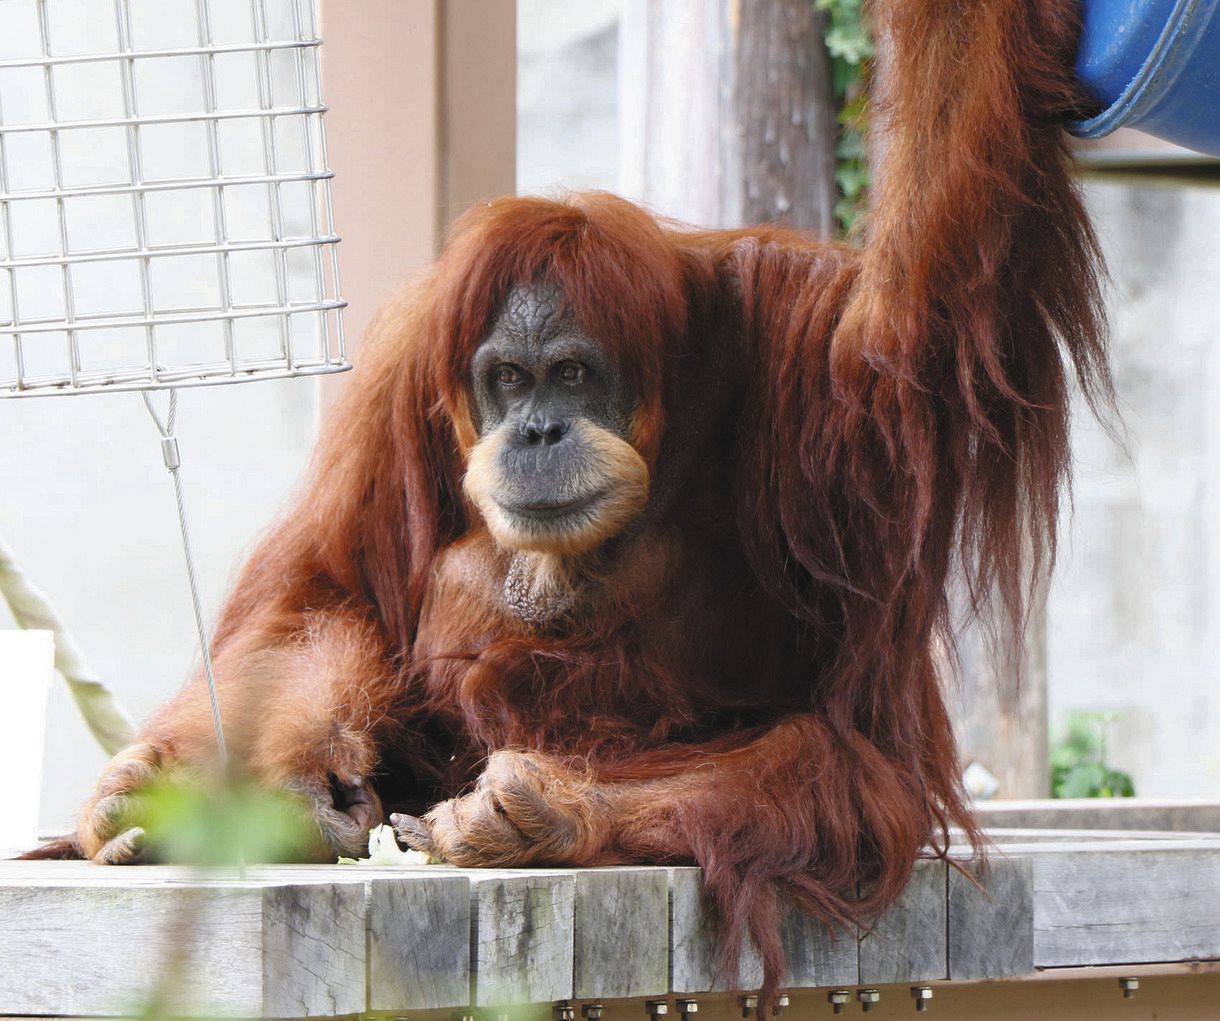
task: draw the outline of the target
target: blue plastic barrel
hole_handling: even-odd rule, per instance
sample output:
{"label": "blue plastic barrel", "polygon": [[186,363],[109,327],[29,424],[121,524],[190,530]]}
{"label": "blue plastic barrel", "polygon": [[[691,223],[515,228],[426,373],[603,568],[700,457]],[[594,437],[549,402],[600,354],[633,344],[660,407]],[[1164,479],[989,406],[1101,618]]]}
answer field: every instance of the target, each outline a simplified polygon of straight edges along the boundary
{"label": "blue plastic barrel", "polygon": [[1082,84],[1101,109],[1100,114],[1071,126],[1074,133],[1085,138],[1099,138],[1122,126],[1131,127],[1204,153],[1220,156],[1220,0],[1082,0],[1083,29],[1076,70]]}

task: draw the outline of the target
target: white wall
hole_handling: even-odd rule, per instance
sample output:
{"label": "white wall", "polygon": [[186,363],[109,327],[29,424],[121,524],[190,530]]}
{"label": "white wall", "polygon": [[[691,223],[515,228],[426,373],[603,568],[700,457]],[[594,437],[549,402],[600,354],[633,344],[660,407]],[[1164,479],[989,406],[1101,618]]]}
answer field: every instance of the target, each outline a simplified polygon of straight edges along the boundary
{"label": "white wall", "polygon": [[[121,702],[139,720],[179,687],[199,657],[170,479],[161,462],[158,437],[137,394],[0,401],[0,530],[28,576],[49,594],[97,673],[112,686]],[[270,520],[299,473],[312,441],[316,384],[308,379],[188,391],[180,397],[178,430],[183,461],[182,475],[207,616],[212,619],[241,552]],[[105,761],[62,685],[53,686],[49,710],[42,821],[46,831],[64,828]],[[0,628],[12,624],[0,609]]]}
{"label": "white wall", "polygon": [[1220,459],[1220,190],[1094,183],[1087,188],[1090,207],[1103,241],[1113,281],[1109,299],[1115,372],[1124,437],[1116,443],[1084,413],[1077,416],[1075,510],[1064,523],[1065,546],[1051,594],[1048,617],[1049,708],[1053,728],[1070,709],[1111,710],[1123,714],[1111,731],[1110,760],[1134,775],[1137,793],[1156,796],[1220,796]]}
{"label": "white wall", "polygon": [[619,173],[619,142],[616,63],[619,0],[518,0],[518,140],[517,175],[519,194],[551,194],[566,190],[617,190]]}

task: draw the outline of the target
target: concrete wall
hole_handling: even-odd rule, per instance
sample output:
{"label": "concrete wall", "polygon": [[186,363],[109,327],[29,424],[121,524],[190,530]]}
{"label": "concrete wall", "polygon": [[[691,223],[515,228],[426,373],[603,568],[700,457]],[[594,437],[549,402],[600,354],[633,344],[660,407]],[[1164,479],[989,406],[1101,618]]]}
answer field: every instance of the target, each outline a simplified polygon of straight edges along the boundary
{"label": "concrete wall", "polygon": [[[139,719],[178,688],[198,657],[170,478],[161,463],[158,437],[137,394],[0,402],[0,447],[4,481],[0,496],[0,529],[26,573],[50,595],[98,673],[111,684],[126,707]],[[205,604],[213,613],[241,551],[270,520],[300,470],[312,441],[315,384],[307,380],[212,389],[182,395],[179,414],[183,474]],[[84,727],[64,687],[54,686],[49,709],[43,805],[43,827],[57,829],[70,817],[104,759]],[[5,611],[0,610],[0,627],[12,626]]]}
{"label": "concrete wall", "polygon": [[570,190],[618,190],[619,138],[616,62],[619,0],[583,0],[578,4],[559,0],[518,0],[517,187],[521,194],[554,194]]}
{"label": "concrete wall", "polygon": [[1048,616],[1049,709],[1053,729],[1070,709],[1113,710],[1122,715],[1111,731],[1110,761],[1133,774],[1138,794],[1152,796],[1220,795],[1220,472],[1220,189],[1093,183],[1087,188],[1090,207],[1103,241],[1113,281],[1108,303],[1112,319],[1114,364],[1123,434],[1116,442],[1085,414],[1077,415],[1075,511],[1065,508],[1063,553],[1050,596]]}

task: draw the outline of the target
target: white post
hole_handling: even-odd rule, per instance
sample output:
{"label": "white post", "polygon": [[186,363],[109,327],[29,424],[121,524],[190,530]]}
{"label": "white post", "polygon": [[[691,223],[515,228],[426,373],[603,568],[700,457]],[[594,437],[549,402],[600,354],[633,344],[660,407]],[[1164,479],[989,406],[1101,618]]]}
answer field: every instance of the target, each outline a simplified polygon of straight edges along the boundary
{"label": "white post", "polygon": [[8,857],[8,853],[32,849],[37,839],[45,738],[47,699],[54,671],[54,637],[52,632],[40,630],[0,630],[0,774],[6,778],[5,808],[0,814],[0,857]]}

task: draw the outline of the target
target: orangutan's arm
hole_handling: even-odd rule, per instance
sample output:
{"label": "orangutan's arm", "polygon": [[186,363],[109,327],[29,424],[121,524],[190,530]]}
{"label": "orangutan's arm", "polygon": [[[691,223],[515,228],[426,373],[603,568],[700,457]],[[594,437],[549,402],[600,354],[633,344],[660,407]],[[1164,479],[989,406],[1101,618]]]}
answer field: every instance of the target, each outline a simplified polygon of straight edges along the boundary
{"label": "orangutan's arm", "polygon": [[[732,862],[735,870],[784,877],[814,900],[853,886],[870,867],[858,844],[862,832],[871,846],[913,861],[931,828],[923,793],[913,788],[911,773],[884,757],[869,741],[833,735],[825,720],[812,714],[795,714],[762,731],[727,736],[704,745],[679,746],[643,753],[602,774],[574,769],[543,753],[504,751],[493,754],[473,793],[437,805],[422,819],[397,815],[391,818],[402,841],[459,865],[585,865],[691,862],[703,865],[712,884],[716,865]],[[826,864],[840,862],[843,874],[825,875]],[[820,863],[817,883],[805,883],[813,864]]]}
{"label": "orangutan's arm", "polygon": [[[301,627],[290,639],[277,641],[256,624],[240,630],[216,652],[214,669],[231,764],[238,775],[247,774],[270,786],[301,794],[312,803],[321,838],[316,852],[320,858],[364,848],[369,827],[381,821],[380,801],[366,781],[377,765],[376,732],[392,699],[387,687],[393,682],[375,629],[359,613],[334,611],[302,618]],[[100,862],[121,863],[141,860],[144,854],[142,827],[132,812],[131,795],[166,771],[181,767],[204,774],[218,766],[218,752],[209,697],[204,679],[196,677],[141,729],[140,741],[119,753],[105,770],[79,818],[77,840],[82,854]]]}

